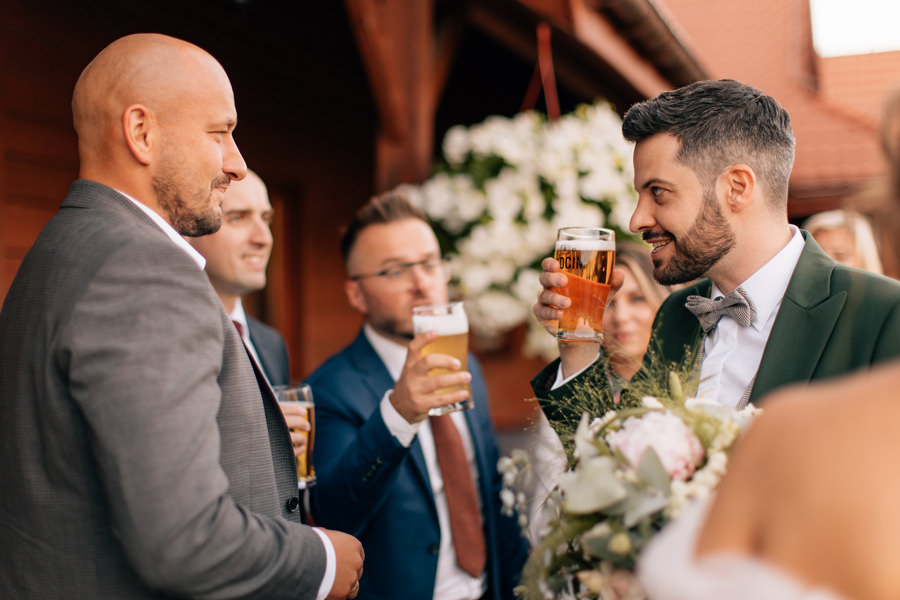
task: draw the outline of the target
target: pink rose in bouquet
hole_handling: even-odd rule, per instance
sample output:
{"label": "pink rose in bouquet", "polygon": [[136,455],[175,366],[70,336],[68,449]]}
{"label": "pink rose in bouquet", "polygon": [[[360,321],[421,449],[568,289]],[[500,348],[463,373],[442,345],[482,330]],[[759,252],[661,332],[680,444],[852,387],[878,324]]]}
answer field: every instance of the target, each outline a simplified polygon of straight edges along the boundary
{"label": "pink rose in bouquet", "polygon": [[653,449],[671,480],[685,481],[691,476],[704,457],[703,446],[691,428],[680,418],[668,412],[650,412],[640,417],[629,417],[623,424],[621,428],[609,434],[606,439],[610,447],[618,450],[636,469],[640,464],[641,458],[648,447]]}

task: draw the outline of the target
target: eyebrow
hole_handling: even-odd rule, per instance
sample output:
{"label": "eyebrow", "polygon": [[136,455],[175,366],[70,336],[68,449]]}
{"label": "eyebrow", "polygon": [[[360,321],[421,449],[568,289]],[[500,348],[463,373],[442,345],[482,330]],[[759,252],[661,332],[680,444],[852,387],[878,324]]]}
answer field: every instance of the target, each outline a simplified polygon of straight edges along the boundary
{"label": "eyebrow", "polygon": [[673,184],[666,180],[655,177],[648,180],[638,187],[643,190],[648,188],[656,184],[663,184],[671,186]]}
{"label": "eyebrow", "polygon": [[396,257],[390,257],[382,260],[379,264],[379,266],[387,266],[394,263],[399,264],[403,264],[409,262],[415,262],[418,260],[425,260],[439,255],[439,252],[430,252],[417,259],[411,261]]}

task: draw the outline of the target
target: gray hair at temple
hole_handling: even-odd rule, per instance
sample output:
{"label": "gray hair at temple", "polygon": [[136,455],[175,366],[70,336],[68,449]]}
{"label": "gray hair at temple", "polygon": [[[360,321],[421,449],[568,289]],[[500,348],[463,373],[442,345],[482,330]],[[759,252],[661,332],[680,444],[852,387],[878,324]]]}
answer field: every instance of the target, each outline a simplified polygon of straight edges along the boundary
{"label": "gray hair at temple", "polygon": [[633,105],[624,115],[622,129],[625,139],[637,143],[660,133],[671,133],[681,142],[678,159],[697,173],[702,184],[708,189],[722,171],[735,164],[747,164],[755,171],[773,207],[786,208],[789,176],[793,165],[795,141],[788,113],[776,100],[754,87],[729,79],[713,81],[700,81]]}

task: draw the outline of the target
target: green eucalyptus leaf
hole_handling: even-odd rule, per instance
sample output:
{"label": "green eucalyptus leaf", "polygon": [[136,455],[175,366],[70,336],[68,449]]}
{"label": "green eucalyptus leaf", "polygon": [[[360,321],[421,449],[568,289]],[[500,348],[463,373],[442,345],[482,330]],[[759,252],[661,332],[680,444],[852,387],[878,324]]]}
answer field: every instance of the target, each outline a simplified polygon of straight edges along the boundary
{"label": "green eucalyptus leaf", "polygon": [[670,492],[670,478],[657,454],[652,446],[647,446],[641,457],[638,469],[638,474],[642,481],[655,490],[668,495]]}
{"label": "green eucalyptus leaf", "polygon": [[643,519],[652,515],[664,509],[668,504],[668,496],[648,493],[641,498],[624,516],[624,523],[625,527],[630,529]]}
{"label": "green eucalyptus leaf", "polygon": [[560,478],[559,485],[564,495],[563,506],[566,511],[573,514],[589,514],[603,510],[625,498],[627,494],[625,487],[615,476],[616,463],[613,459],[605,456],[596,456],[588,460],[581,461],[575,471],[564,473]]}

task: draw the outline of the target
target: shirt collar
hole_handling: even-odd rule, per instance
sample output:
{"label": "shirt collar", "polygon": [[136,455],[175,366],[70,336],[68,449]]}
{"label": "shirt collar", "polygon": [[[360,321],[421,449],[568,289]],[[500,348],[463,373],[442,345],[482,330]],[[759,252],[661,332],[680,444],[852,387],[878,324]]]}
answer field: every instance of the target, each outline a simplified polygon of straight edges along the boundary
{"label": "shirt collar", "polygon": [[242,306],[242,302],[239,296],[236,300],[235,305],[229,316],[233,322],[238,322],[241,326],[242,337],[248,337],[249,328],[248,326],[246,314]]}
{"label": "shirt collar", "polygon": [[[805,242],[799,229],[795,225],[790,225],[792,236],[786,246],[777,254],[740,285],[753,302],[756,312],[756,317],[751,325],[758,330],[762,330],[772,314],[779,307],[800,257],[804,248]],[[710,298],[724,295],[714,283]]]}
{"label": "shirt collar", "polygon": [[381,359],[390,374],[395,381],[398,379],[405,363],[408,352],[408,348],[390,339],[379,333],[367,323],[363,327],[363,331],[376,353]]}
{"label": "shirt collar", "polygon": [[125,193],[120,190],[115,190],[128,199],[149,216],[175,244],[185,251],[198,265],[202,271],[205,267],[206,259],[195,249],[168,223],[155,211],[145,204]]}

